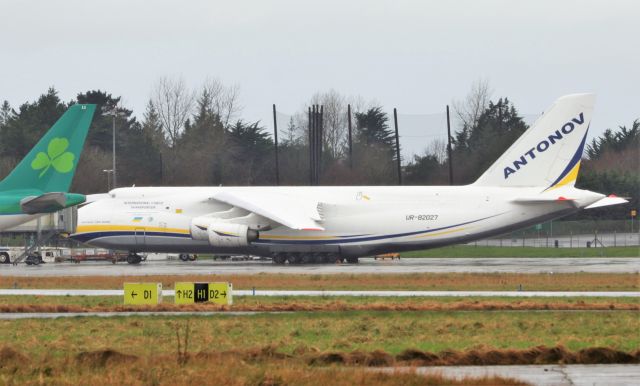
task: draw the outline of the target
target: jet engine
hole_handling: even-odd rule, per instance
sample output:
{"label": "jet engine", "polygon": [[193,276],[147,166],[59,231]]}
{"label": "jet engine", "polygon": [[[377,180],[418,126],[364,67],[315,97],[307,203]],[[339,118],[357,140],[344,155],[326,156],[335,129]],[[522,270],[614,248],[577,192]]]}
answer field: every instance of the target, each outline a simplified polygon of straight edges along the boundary
{"label": "jet engine", "polygon": [[215,222],[211,222],[205,227],[202,222],[195,218],[191,225],[191,232],[192,238],[200,240],[208,240],[210,245],[216,247],[240,247],[247,246],[252,242],[258,239],[259,234],[258,231],[250,229],[247,225],[233,223]]}

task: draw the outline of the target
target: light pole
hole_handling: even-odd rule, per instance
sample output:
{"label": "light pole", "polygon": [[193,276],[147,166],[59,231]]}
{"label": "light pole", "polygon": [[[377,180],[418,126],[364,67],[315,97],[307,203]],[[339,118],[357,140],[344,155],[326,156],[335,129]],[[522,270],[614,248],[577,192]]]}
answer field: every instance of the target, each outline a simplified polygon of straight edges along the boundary
{"label": "light pole", "polygon": [[112,115],[112,167],[111,171],[113,174],[113,188],[117,187],[116,157],[116,117],[123,117],[127,114],[118,110],[117,104],[109,108],[106,106],[103,107],[103,111],[105,115]]}
{"label": "light pole", "polygon": [[103,172],[107,174],[107,192],[111,190],[110,183],[110,174],[114,172],[114,170],[112,169],[104,169]]}

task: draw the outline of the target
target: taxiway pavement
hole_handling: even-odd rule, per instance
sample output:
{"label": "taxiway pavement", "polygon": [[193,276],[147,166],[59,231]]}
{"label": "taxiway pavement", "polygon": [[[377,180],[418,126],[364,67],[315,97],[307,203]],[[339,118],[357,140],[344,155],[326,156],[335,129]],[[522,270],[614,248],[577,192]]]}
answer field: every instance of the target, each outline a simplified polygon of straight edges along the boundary
{"label": "taxiway pavement", "polygon": [[[449,366],[417,367],[416,372],[424,374],[439,374],[449,378],[459,379],[466,377],[498,376],[516,379],[539,386],[637,386],[640,378],[640,365],[634,364],[600,364],[596,365],[527,365],[505,366]],[[386,372],[403,371],[397,368],[386,368],[380,370]],[[406,372],[412,369],[405,369]]]}
{"label": "taxiway pavement", "polygon": [[[294,296],[327,297],[349,296],[362,297],[616,297],[640,297],[640,292],[606,291],[413,291],[399,290],[395,291],[379,290],[257,290],[233,290],[233,296],[261,296],[284,297]],[[96,290],[74,289],[0,289],[0,296],[124,296],[124,290]],[[174,290],[162,290],[162,296],[175,296]]]}
{"label": "taxiway pavement", "polygon": [[434,273],[574,273],[582,272],[597,273],[640,273],[640,257],[620,258],[514,258],[410,258],[399,260],[375,260],[371,258],[361,258],[359,264],[295,265],[274,265],[270,261],[224,262],[208,260],[190,262],[174,261],[147,261],[137,265],[131,265],[124,263],[112,264],[108,262],[48,263],[37,266],[17,265],[0,265],[0,276],[114,276],[173,275],[226,274],[233,275],[270,273],[293,274],[375,274]]}

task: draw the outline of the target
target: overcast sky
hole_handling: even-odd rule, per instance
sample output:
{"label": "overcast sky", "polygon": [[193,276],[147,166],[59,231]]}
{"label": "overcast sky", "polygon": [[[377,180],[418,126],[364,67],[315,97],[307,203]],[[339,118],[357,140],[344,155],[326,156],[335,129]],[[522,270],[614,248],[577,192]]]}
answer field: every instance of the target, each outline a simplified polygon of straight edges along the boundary
{"label": "overcast sky", "polygon": [[368,100],[374,99],[390,111],[396,106],[402,113],[431,113],[443,111],[445,105],[466,95],[472,83],[481,78],[488,79],[496,97],[508,96],[522,113],[541,113],[560,95],[578,92],[597,92],[598,98],[591,133],[600,134],[605,128],[627,125],[640,116],[640,1],[564,1],[560,0],[422,1],[285,0],[277,1],[175,1],[3,0],[0,7],[0,100],[6,99],[15,107],[55,86],[65,101],[88,89],[101,89],[123,97],[124,104],[141,117],[153,86],[160,76],[181,76],[195,88],[209,76],[240,87],[243,119],[261,120],[271,129],[271,103],[276,103],[279,111],[292,112],[299,110],[315,91],[333,89],[347,95],[360,95]]}

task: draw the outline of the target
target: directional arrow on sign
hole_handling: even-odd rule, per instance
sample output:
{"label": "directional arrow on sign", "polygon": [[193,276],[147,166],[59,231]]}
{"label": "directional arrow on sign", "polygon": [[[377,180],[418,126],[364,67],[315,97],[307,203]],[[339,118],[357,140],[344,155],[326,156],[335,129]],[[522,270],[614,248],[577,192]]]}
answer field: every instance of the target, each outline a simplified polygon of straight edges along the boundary
{"label": "directional arrow on sign", "polygon": [[177,290],[176,293],[177,297],[180,298],[182,294],[182,291],[181,290]]}
{"label": "directional arrow on sign", "polygon": [[132,292],[131,294],[132,298],[136,298],[134,297],[137,296],[137,293],[133,291]]}

